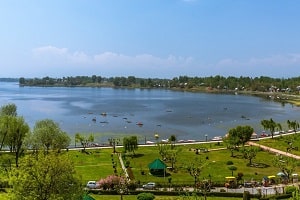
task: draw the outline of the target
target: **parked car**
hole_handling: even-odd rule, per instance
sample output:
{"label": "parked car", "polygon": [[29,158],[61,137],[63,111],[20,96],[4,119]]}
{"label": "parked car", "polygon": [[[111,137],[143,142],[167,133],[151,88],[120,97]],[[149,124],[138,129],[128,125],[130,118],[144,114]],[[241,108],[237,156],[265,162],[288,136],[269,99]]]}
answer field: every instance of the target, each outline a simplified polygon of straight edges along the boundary
{"label": "parked car", "polygon": [[263,132],[264,133],[261,133],[260,137],[267,137],[269,135],[267,134]]}
{"label": "parked car", "polygon": [[150,182],[148,183],[144,185],[143,184],[143,189],[155,189],[155,183],[154,182]]}
{"label": "parked car", "polygon": [[88,181],[87,186],[86,184],[86,188],[91,189],[95,189],[99,188],[99,184],[95,181]]}

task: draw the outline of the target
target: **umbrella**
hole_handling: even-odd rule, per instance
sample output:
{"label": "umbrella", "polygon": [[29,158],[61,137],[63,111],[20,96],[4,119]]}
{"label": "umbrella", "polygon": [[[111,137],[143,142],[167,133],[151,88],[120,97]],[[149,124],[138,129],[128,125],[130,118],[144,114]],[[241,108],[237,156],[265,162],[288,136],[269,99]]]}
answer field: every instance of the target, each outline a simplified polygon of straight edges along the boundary
{"label": "umbrella", "polygon": [[279,172],[278,171],[277,176],[286,176],[286,174],[282,172]]}

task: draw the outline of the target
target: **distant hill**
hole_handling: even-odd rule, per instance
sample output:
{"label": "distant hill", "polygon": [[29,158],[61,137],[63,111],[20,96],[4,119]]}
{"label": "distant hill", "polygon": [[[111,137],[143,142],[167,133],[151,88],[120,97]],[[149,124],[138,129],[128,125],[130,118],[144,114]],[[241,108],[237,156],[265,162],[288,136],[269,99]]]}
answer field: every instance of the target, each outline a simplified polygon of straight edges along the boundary
{"label": "distant hill", "polygon": [[0,78],[0,82],[19,82],[19,78]]}

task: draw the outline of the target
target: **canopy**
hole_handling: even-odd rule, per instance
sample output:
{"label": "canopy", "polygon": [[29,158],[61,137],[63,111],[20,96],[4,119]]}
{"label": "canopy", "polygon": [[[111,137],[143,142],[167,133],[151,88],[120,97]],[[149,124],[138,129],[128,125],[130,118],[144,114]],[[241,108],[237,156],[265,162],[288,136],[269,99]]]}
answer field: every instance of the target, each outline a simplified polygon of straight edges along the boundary
{"label": "canopy", "polygon": [[165,163],[159,159],[154,160],[152,163],[151,162],[148,166],[150,170],[153,169],[157,170],[158,169],[165,169],[167,167]]}
{"label": "canopy", "polygon": [[285,176],[287,175],[282,172],[278,172],[277,175],[278,176]]}
{"label": "canopy", "polygon": [[228,180],[232,180],[236,179],[236,177],[230,176],[228,177],[224,177]]}
{"label": "canopy", "polygon": [[83,200],[96,200],[94,198],[89,195],[85,194],[83,197]]}

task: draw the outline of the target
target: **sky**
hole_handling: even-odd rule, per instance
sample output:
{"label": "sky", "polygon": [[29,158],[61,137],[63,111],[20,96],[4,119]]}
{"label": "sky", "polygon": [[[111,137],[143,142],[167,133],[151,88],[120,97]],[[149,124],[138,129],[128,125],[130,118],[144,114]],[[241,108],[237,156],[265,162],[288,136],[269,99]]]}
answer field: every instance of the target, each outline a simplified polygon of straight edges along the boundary
{"label": "sky", "polygon": [[0,77],[22,77],[29,78],[79,76],[87,76],[96,75],[104,77],[129,76],[135,76],[141,78],[172,78],[180,76],[201,77],[220,75],[225,77],[232,76],[238,77],[243,76],[255,77],[262,76],[281,78],[298,77],[300,70],[300,1],[294,0],[42,0],[0,0]]}

